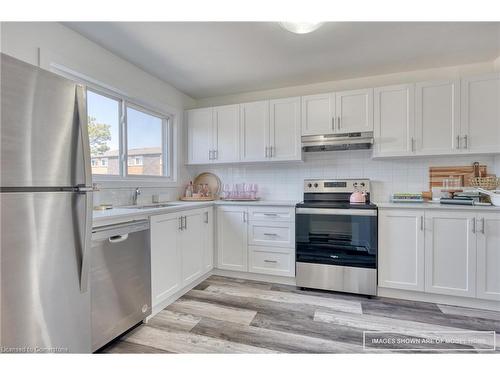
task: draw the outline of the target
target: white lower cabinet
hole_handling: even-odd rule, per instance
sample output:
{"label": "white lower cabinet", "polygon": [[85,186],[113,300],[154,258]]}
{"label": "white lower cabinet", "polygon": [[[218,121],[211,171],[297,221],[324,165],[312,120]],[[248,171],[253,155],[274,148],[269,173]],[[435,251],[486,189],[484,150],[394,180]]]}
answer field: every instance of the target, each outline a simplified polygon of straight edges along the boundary
{"label": "white lower cabinet", "polygon": [[424,232],[423,228],[424,210],[396,210],[381,210],[379,213],[379,254],[378,279],[379,286],[383,287],[419,291],[424,291]]}
{"label": "white lower cabinet", "polygon": [[380,287],[490,300],[500,300],[500,212],[487,212],[478,210],[436,209],[381,209],[379,211],[379,253],[378,278]]}
{"label": "white lower cabinet", "polygon": [[258,246],[249,246],[249,271],[255,273],[270,274],[270,275],[294,277],[295,275],[295,258],[293,249],[264,247]]}
{"label": "white lower cabinet", "polygon": [[500,214],[488,213],[481,213],[478,215],[477,230],[477,297],[480,298],[500,301]]}
{"label": "white lower cabinet", "polygon": [[153,306],[157,306],[174,294],[210,270],[213,266],[213,209],[211,207],[204,209],[197,209],[152,216],[150,217],[151,245],[152,300]]}
{"label": "white lower cabinet", "polygon": [[240,271],[279,276],[294,277],[295,273],[295,238],[294,209],[289,207],[280,207],[262,206],[256,207],[234,206],[218,206],[217,211],[217,268],[225,270]]}
{"label": "white lower cabinet", "polygon": [[152,296],[152,306],[157,305],[180,289],[182,285],[180,243],[181,232],[180,231],[180,217],[179,213],[171,213],[162,215],[152,216],[150,220],[151,244],[150,242],[151,250]]}
{"label": "white lower cabinet", "polygon": [[217,250],[218,248],[217,267],[221,269],[239,271],[248,271],[247,227],[247,208],[242,206],[222,206],[217,208]]}
{"label": "white lower cabinet", "polygon": [[436,293],[467,297],[475,297],[476,293],[475,287],[476,277],[476,257],[475,212],[458,212],[450,210],[430,210],[426,212],[425,255],[425,291]]}

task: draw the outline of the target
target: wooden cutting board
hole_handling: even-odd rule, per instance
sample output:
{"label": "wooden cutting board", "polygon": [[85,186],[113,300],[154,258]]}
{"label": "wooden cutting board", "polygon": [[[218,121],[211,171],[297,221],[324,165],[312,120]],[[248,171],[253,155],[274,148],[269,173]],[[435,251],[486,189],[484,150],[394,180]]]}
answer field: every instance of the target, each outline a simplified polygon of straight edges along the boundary
{"label": "wooden cutting board", "polygon": [[[434,187],[443,187],[443,179],[448,178],[451,176],[456,177],[462,177],[464,182],[464,186],[470,186],[469,178],[474,177],[473,172],[473,166],[472,165],[468,166],[453,166],[433,167],[429,167],[429,185],[431,190]],[[480,165],[481,176],[487,176],[487,165]]]}

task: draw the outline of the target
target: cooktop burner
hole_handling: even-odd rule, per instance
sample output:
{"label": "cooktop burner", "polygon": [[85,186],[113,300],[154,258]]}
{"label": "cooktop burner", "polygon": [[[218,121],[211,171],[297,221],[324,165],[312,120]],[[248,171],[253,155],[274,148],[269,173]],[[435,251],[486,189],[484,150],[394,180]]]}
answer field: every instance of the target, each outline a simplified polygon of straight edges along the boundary
{"label": "cooktop burner", "polygon": [[355,203],[343,202],[321,201],[307,201],[296,204],[296,207],[301,208],[314,208],[337,209],[375,209],[378,207],[374,204],[370,203]]}

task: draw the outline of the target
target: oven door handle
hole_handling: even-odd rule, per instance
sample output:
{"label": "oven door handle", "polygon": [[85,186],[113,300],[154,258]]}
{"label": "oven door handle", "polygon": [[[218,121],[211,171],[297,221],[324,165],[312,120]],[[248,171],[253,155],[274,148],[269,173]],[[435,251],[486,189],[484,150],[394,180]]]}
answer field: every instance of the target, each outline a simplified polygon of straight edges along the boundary
{"label": "oven door handle", "polygon": [[309,214],[330,215],[334,215],[355,216],[377,216],[377,209],[340,209],[318,208],[296,208],[296,214]]}

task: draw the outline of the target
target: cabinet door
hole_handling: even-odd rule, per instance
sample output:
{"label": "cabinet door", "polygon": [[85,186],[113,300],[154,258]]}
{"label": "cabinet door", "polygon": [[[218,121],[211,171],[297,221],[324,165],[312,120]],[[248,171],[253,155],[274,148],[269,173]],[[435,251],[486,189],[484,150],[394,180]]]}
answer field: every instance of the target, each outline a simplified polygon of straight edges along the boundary
{"label": "cabinet door", "polygon": [[325,94],[320,94],[305,96],[301,97],[302,115],[302,135],[321,135],[333,133],[333,117],[335,113],[335,107],[334,94],[327,93]]}
{"label": "cabinet door", "polygon": [[212,108],[200,108],[202,109],[197,109],[186,111],[187,121],[188,143],[188,163],[192,164],[209,163],[211,162],[210,157],[210,152],[213,147],[212,143],[213,139],[212,112]]}
{"label": "cabinet door", "polygon": [[412,142],[414,131],[414,84],[383,87],[374,89],[374,156],[403,156],[412,154],[413,146]]}
{"label": "cabinet door", "polygon": [[261,101],[257,102],[240,104],[241,132],[241,161],[260,161],[267,160],[268,152],[266,151],[270,144],[269,119],[269,101]]}
{"label": "cabinet door", "polygon": [[213,269],[214,255],[214,218],[213,209],[214,208],[210,207],[204,210],[203,216],[203,251],[204,253],[203,258],[203,262],[204,272],[207,272]]}
{"label": "cabinet door", "polygon": [[217,267],[221,269],[240,271],[248,271],[247,231],[247,211],[245,207],[217,207],[217,225],[218,229],[217,242],[218,252]]}
{"label": "cabinet door", "polygon": [[151,217],[151,263],[152,285],[152,302],[154,307],[176,292],[181,289],[182,279],[181,281],[180,234],[180,216],[176,213],[172,214],[160,215]]}
{"label": "cabinet door", "polygon": [[373,89],[363,89],[359,90],[353,90],[338,92],[335,93],[336,109],[336,114],[335,133],[366,132],[373,131]]}
{"label": "cabinet door", "polygon": [[476,236],[475,232],[476,222],[474,213],[451,210],[442,211],[436,210],[426,210],[425,255],[425,291],[456,296],[475,297],[476,293]]}
{"label": "cabinet door", "polygon": [[400,210],[402,209],[388,210],[379,210],[379,221],[378,274],[379,286],[389,288],[419,291],[424,291],[424,232],[423,228],[424,210]]}
{"label": "cabinet door", "polygon": [[462,148],[470,152],[478,153],[482,152],[489,153],[500,153],[500,73],[496,73],[477,77],[466,78],[462,80]]}
{"label": "cabinet door", "polygon": [[270,101],[270,134],[271,140],[270,144],[271,150],[270,149],[271,160],[302,160],[301,149],[301,133],[300,100],[299,96],[293,98],[279,99]]}
{"label": "cabinet door", "polygon": [[418,154],[428,154],[432,155],[441,154],[447,154],[459,152],[459,138],[460,120],[460,113],[459,109],[460,101],[460,90],[459,81],[435,81],[433,82],[424,82],[416,84],[416,104],[415,111],[416,115],[415,128],[415,148]]}
{"label": "cabinet door", "polygon": [[483,299],[500,300],[500,213],[481,213],[478,218],[477,239],[477,297]]}
{"label": "cabinet door", "polygon": [[181,247],[180,245],[182,264],[182,283],[184,287],[202,275],[203,271],[203,239],[202,235],[203,228],[202,219],[204,215],[202,210],[194,210],[182,212],[179,214],[184,217],[184,228],[181,232]]}
{"label": "cabinet door", "polygon": [[239,160],[240,129],[239,112],[239,105],[227,105],[213,108],[214,124],[214,135],[215,163],[235,162]]}

